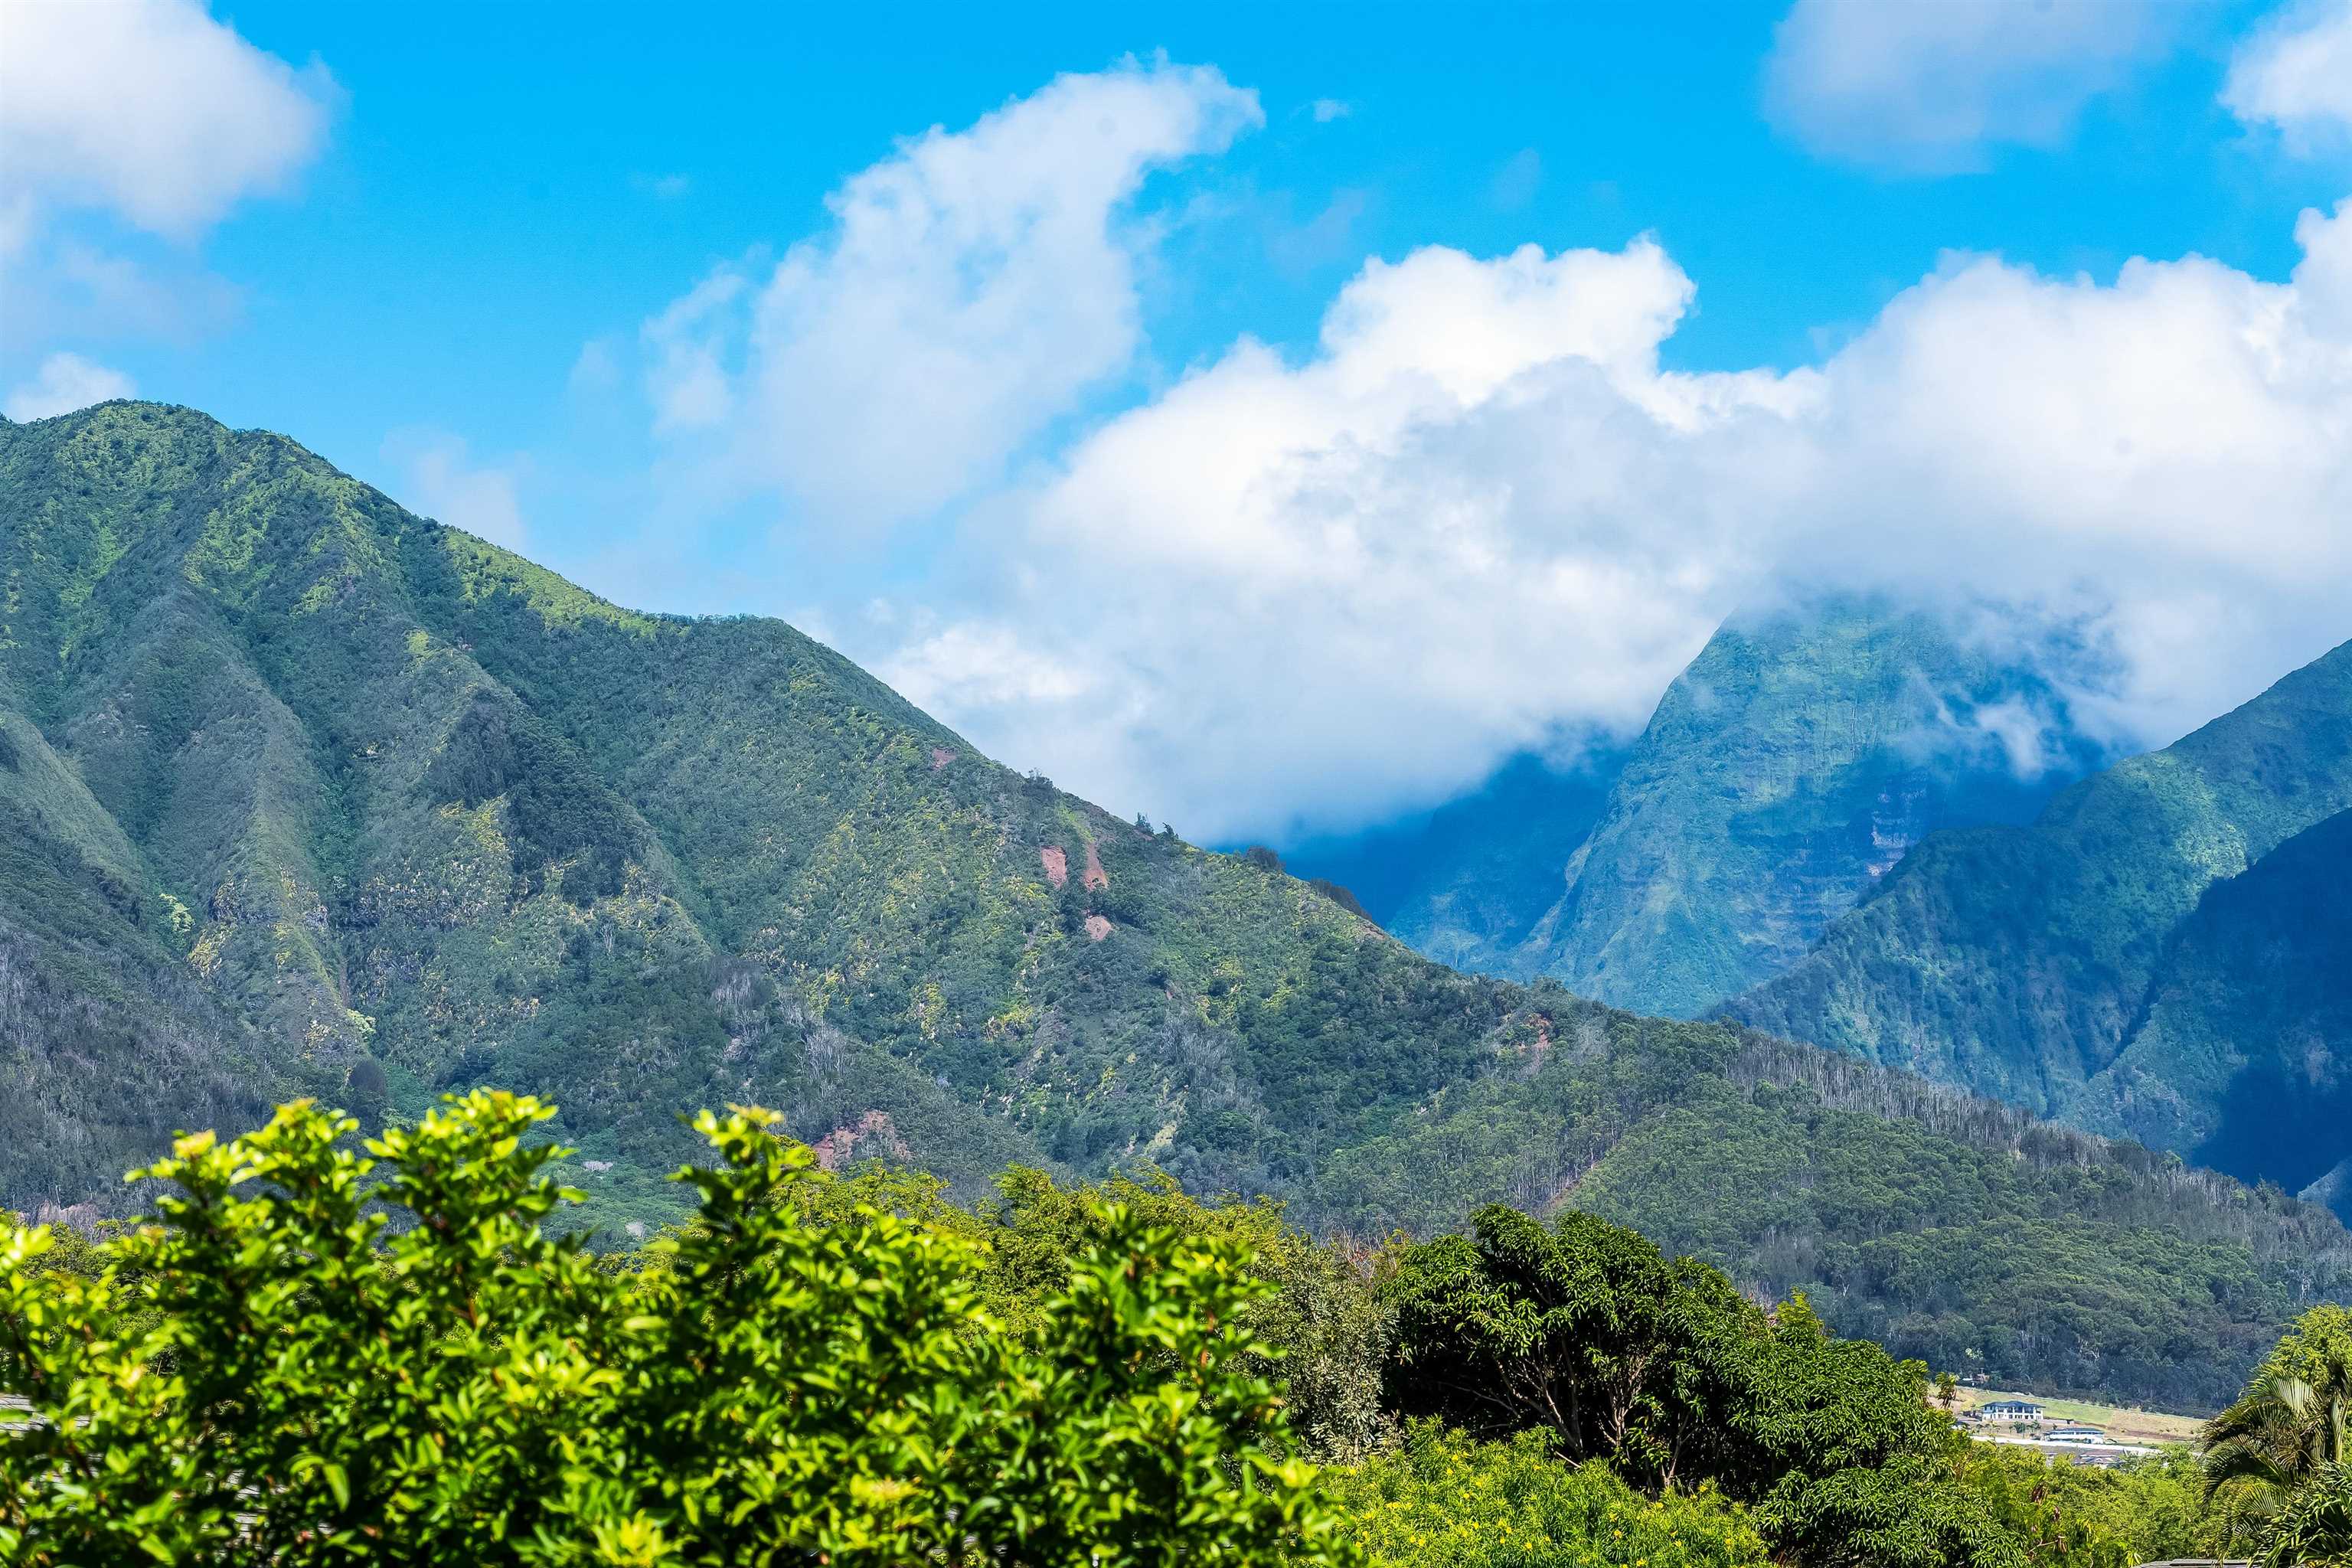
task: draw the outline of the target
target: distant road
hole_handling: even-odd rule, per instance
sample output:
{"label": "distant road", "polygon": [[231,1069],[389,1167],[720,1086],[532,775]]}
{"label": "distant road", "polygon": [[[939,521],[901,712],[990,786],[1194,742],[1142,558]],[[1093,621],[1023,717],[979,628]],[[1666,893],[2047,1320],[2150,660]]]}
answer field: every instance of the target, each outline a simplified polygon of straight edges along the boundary
{"label": "distant road", "polygon": [[2127,1443],[2054,1439],[2016,1436],[1976,1437],[1979,1442],[2032,1447],[2047,1455],[2070,1457],[2079,1463],[2103,1466],[2116,1463],[2125,1458],[2152,1455],[2161,1451],[2155,1447]]}

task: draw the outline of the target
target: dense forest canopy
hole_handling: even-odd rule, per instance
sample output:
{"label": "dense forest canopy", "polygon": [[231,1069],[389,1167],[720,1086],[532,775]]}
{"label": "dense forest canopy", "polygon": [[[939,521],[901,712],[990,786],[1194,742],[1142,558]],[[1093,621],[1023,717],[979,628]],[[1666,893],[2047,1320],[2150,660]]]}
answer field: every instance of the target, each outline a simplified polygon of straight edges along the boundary
{"label": "dense forest canopy", "polygon": [[689,1220],[641,1249],[599,1256],[546,1225],[572,1197],[538,1101],[481,1090],[357,1146],[352,1120],[297,1102],[241,1140],[194,1134],[147,1171],[153,1216],[101,1239],[13,1224],[0,1238],[0,1389],[26,1405],[0,1435],[0,1553],[12,1563],[727,1563],[819,1559],[837,1563],[1498,1564],[2098,1565],[2245,1545],[2281,1563],[2352,1562],[2342,1443],[2352,1376],[2352,1319],[2321,1309],[2275,1348],[2214,1434],[2204,1475],[2182,1454],[2097,1475],[1969,1442],[1932,1402],[1927,1367],[1829,1331],[1801,1295],[1762,1309],[1714,1269],[1593,1216],[1482,1209],[1468,1231],[1355,1254],[1293,1230],[1275,1204],[1193,1200],[1168,1179],[1073,1187],[1035,1170],[1007,1173],[992,1202],[960,1206],[939,1182],[877,1161],[835,1178],[757,1109],[697,1119],[709,1152],[674,1178],[698,1199]]}

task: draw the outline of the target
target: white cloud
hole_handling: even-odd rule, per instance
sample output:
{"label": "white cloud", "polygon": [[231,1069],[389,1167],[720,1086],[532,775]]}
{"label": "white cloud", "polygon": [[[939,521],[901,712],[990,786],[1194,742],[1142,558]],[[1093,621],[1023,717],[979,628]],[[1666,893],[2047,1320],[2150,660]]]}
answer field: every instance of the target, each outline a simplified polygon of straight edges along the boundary
{"label": "white cloud", "polygon": [[2352,132],[2352,0],[2308,0],[2274,16],[2233,57],[2222,100],[2244,121],[2278,126],[2293,145],[2305,149],[2321,142],[2342,142]]}
{"label": "white cloud", "polygon": [[56,0],[10,0],[0,5],[0,203],[29,227],[34,205],[110,209],[137,226],[176,238],[188,238],[217,220],[245,195],[280,189],[315,154],[324,137],[332,83],[317,65],[300,72],[252,46],[192,0],[107,0],[100,5]]}
{"label": "white cloud", "polygon": [[1012,763],[1042,765],[1067,787],[1209,837],[1350,824],[1444,797],[1517,749],[1592,729],[1631,731],[1722,616],[1792,586],[1879,589],[1989,621],[2021,645],[2090,650],[2048,670],[2113,737],[2162,743],[2352,634],[2352,208],[2300,222],[2305,260],[2287,283],[2267,283],[2202,258],[2131,262],[2111,281],[2047,277],[1989,258],[1952,257],[1823,363],[1791,373],[1671,374],[1655,353],[1693,300],[1693,285],[1658,246],[1479,258],[1439,248],[1367,265],[1328,309],[1318,353],[1297,363],[1248,341],[1076,443],[1046,476],[974,510],[942,579],[982,584],[961,613],[913,635],[866,634],[886,677]]}
{"label": "white cloud", "polygon": [[935,128],[848,181],[828,199],[835,223],[823,237],[795,245],[770,269],[755,262],[721,268],[645,328],[656,427],[698,466],[719,464],[741,486],[781,489],[826,522],[884,524],[930,510],[995,479],[1010,455],[1098,384],[1129,367],[1139,345],[1136,244],[1126,211],[1149,170],[1222,147],[1261,118],[1255,94],[1234,89],[1213,68],[1129,63],[1102,74],[1065,76],[956,133]]}
{"label": "white cloud", "polygon": [[1944,172],[1979,167],[1988,148],[2002,142],[2047,147],[2063,140],[2085,102],[2121,83],[2134,67],[2168,52],[2199,8],[2191,0],[2037,0],[2032,4],[1996,4],[1982,0],[1799,0],[1778,27],[1765,75],[1764,107],[1773,123],[1817,153],[1906,172]]}
{"label": "white cloud", "polygon": [[441,430],[419,427],[394,431],[383,443],[381,457],[399,472],[400,500],[413,510],[509,550],[521,552],[526,546],[527,531],[519,498],[519,485],[528,468],[520,458],[503,464],[474,465],[466,440]]}
{"label": "white cloud", "polygon": [[131,396],[136,389],[130,376],[72,353],[60,352],[48,355],[38,367],[33,378],[12,390],[1,410],[12,420],[26,421],[46,418],[73,411],[96,403]]}
{"label": "white cloud", "polygon": [[1328,123],[1350,116],[1353,112],[1353,106],[1346,101],[1327,97],[1315,99],[1309,106],[1310,115],[1316,123]]}

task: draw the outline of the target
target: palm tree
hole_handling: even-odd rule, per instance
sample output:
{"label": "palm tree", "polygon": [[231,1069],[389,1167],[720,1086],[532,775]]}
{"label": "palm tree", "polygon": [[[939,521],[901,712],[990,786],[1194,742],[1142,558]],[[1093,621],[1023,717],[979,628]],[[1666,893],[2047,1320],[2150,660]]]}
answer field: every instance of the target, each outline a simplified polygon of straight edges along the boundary
{"label": "palm tree", "polygon": [[[2318,1342],[2298,1370],[2284,1370],[2278,1356],[2242,1396],[2207,1425],[2205,1471],[2207,1497],[2228,1486],[2238,1496],[2231,1512],[2259,1531],[2264,1561],[2270,1561],[2291,1523],[2318,1509],[2306,1526],[2340,1508],[2347,1465],[2352,1459],[2352,1343]],[[2305,1542],[2283,1545],[2287,1552],[2307,1552]],[[2280,1562],[2307,1560],[2281,1554]]]}

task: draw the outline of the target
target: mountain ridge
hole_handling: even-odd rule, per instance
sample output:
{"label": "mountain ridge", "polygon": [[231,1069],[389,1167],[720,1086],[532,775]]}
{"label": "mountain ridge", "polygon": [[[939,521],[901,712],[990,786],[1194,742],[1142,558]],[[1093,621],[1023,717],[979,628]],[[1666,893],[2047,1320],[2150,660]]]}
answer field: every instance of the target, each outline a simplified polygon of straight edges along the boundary
{"label": "mountain ridge", "polygon": [[[2071,731],[2063,700],[2046,682],[1969,647],[1936,616],[1865,597],[1836,596],[1727,622],[1667,689],[1612,788],[1607,808],[1567,864],[1562,896],[1532,927],[1515,963],[1517,973],[1552,974],[1577,992],[1642,1012],[1694,1017],[1792,964],[1926,833],[1947,823],[2025,819],[2062,781],[2092,765],[2092,749]],[[2032,755],[2019,759],[2009,731],[2030,728]]]}
{"label": "mountain ridge", "polygon": [[[1566,994],[1448,972],[1276,869],[1151,833],[988,760],[855,666],[780,622],[650,616],[609,605],[518,557],[408,512],[287,440],[153,405],[119,404],[0,432],[0,791],[19,834],[0,860],[1,1046],[22,1090],[0,1107],[0,1203],[121,1203],[116,1173],[155,1153],[174,1126],[247,1124],[254,1105],[306,1091],[372,1114],[413,1115],[443,1090],[493,1080],[559,1101],[558,1136],[583,1150],[583,1225],[657,1223],[675,1196],[658,1175],[689,1153],[677,1112],[729,1099],[772,1104],[825,1159],[908,1158],[973,1191],[1013,1161],[1087,1173],[1153,1163],[1197,1188],[1271,1194],[1322,1229],[1433,1224],[1441,1210],[1541,1179],[1541,1201],[1716,1216],[1688,1234],[1740,1278],[1833,1295],[1853,1314],[1980,1345],[2010,1372],[2209,1400],[2249,1345],[2315,1295],[2352,1295],[2352,1237],[2323,1212],[2225,1183],[2179,1187],[2163,1226],[2146,1220],[2171,1179],[2125,1146],[2063,1142],[2049,1161],[1906,1079],[1815,1110],[1838,1060],[1717,1025],[1638,1018]],[[1970,1284],[1965,1251],[1907,1259],[1895,1280],[1866,1248],[1885,1181],[1827,1145],[1867,1147],[1906,1185],[1971,1173],[1941,1218],[2037,1239]],[[1778,1176],[1772,1209],[1731,1203],[1693,1149]],[[2200,1302],[2192,1354],[2164,1360],[2151,1322]]]}

